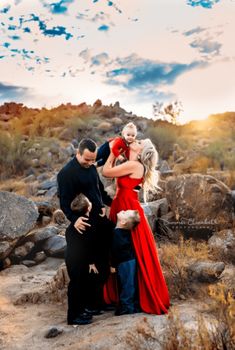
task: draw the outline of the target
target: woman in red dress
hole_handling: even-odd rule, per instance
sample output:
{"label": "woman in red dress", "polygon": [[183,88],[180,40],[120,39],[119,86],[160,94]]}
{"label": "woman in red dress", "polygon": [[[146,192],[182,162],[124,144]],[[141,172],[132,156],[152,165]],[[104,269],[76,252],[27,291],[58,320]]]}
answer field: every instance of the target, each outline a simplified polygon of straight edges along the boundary
{"label": "woman in red dress", "polygon": [[136,141],[130,145],[130,156],[128,161],[119,165],[115,166],[115,158],[112,151],[103,168],[103,176],[117,179],[117,190],[110,209],[110,218],[115,224],[117,220],[116,216],[119,211],[129,209],[138,210],[141,218],[140,222],[132,232],[132,238],[138,266],[138,279],[139,299],[140,307],[144,312],[158,315],[166,313],[170,303],[168,291],[161,267],[158,257],[156,245],[152,232],[138,198],[138,193],[134,188],[142,183],[145,196],[149,190],[157,187],[157,182],[158,178],[155,169],[158,159],[158,154],[150,139]]}

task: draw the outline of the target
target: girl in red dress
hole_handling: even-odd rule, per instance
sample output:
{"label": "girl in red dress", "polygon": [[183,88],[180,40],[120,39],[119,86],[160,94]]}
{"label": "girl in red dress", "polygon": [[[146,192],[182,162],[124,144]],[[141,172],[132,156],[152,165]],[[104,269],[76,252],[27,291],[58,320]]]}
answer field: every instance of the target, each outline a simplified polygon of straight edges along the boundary
{"label": "girl in red dress", "polygon": [[161,267],[158,257],[156,244],[152,232],[138,198],[138,192],[134,190],[135,187],[142,184],[145,198],[148,191],[157,187],[158,175],[155,169],[158,159],[158,154],[150,139],[137,141],[130,144],[130,156],[128,161],[119,165],[115,166],[115,157],[112,151],[103,168],[103,176],[117,179],[117,190],[111,206],[110,214],[110,218],[115,224],[117,220],[117,213],[121,211],[130,209],[134,210],[138,210],[141,219],[140,222],[132,232],[132,238],[138,265],[138,279],[139,299],[140,307],[144,312],[158,315],[166,313],[170,304],[168,291]]}

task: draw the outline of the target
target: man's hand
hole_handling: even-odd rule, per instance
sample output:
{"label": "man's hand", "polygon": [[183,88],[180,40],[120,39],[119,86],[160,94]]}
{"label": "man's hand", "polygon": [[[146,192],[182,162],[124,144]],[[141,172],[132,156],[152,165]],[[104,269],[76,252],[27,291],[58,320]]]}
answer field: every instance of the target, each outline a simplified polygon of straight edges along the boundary
{"label": "man's hand", "polygon": [[104,217],[106,214],[106,208],[104,207],[102,208],[101,209],[102,213],[98,215],[100,215],[102,217]]}
{"label": "man's hand", "polygon": [[116,273],[116,268],[112,267],[110,267],[110,272],[111,274]]}
{"label": "man's hand", "polygon": [[79,233],[82,234],[83,234],[83,232],[81,232],[86,230],[86,226],[88,227],[92,226],[85,221],[89,219],[85,217],[79,217],[75,223],[74,226]]}
{"label": "man's hand", "polygon": [[89,264],[89,273],[93,273],[92,272],[96,274],[100,273],[99,272],[96,267],[95,264]]}

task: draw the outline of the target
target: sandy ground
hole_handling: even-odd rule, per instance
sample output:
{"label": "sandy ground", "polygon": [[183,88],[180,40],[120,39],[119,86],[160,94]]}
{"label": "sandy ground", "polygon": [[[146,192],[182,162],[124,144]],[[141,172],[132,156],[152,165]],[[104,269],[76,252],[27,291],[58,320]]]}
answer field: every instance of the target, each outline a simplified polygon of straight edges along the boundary
{"label": "sandy ground", "polygon": [[[21,305],[14,305],[14,301],[21,295],[43,285],[52,279],[57,269],[64,260],[48,258],[45,262],[34,267],[28,268],[22,265],[16,265],[0,272],[0,350],[13,350],[72,349],[81,349],[85,350],[90,349],[125,349],[130,348],[127,343],[136,341],[136,339],[132,339],[130,335],[130,330],[136,330],[143,326],[148,328],[146,321],[146,315],[142,314],[118,317],[113,316],[113,312],[108,312],[100,316],[94,317],[93,323],[89,325],[76,327],[66,325],[66,303],[35,304],[25,303]],[[63,331],[57,337],[48,339],[44,337],[47,331],[54,326]],[[155,324],[158,332],[163,330],[162,322],[166,316],[158,316],[159,325]],[[147,315],[149,319],[155,316]],[[142,331],[151,332],[151,329]]]}

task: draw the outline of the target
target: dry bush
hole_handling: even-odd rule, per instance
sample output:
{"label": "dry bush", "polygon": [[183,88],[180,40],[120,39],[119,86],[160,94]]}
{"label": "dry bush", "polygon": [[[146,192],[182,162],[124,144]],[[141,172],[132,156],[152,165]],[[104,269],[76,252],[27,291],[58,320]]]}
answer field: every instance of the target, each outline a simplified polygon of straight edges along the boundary
{"label": "dry bush", "polygon": [[204,317],[200,316],[194,319],[196,328],[195,330],[189,329],[184,325],[179,316],[176,309],[172,309],[168,315],[168,324],[166,334],[163,341],[163,350],[196,350],[200,349],[205,350],[218,350],[231,349],[223,346],[225,345],[223,338],[223,329],[218,329],[219,320],[214,319],[215,323],[213,328],[212,323],[207,321]]}
{"label": "dry bush", "polygon": [[0,190],[3,191],[13,192],[19,195],[23,195],[24,196],[28,193],[29,189],[28,190],[29,185],[22,180],[12,179],[8,179],[10,180],[5,180],[4,182],[0,183]]}
{"label": "dry bush", "polygon": [[210,167],[211,160],[204,156],[199,156],[198,158],[194,159],[193,163],[191,167],[191,172],[195,173],[206,173],[208,168]]}
{"label": "dry bush", "polygon": [[2,179],[10,177],[16,175],[22,175],[26,169],[30,166],[30,161],[31,161],[30,157],[27,152],[31,148],[33,141],[29,140],[25,141],[21,135],[10,135],[4,132],[0,132],[0,147],[1,151],[0,154],[0,171]]}
{"label": "dry bush", "polygon": [[216,316],[220,323],[224,325],[225,331],[223,334],[223,338],[224,348],[222,349],[235,349],[235,295],[232,295],[231,291],[227,287],[227,286],[222,283],[219,283],[215,285],[210,285],[208,288],[208,293],[210,297],[213,302],[211,308],[211,312]]}
{"label": "dry bush", "polygon": [[101,122],[97,128],[99,130],[103,132],[104,133],[110,130],[111,130],[112,126],[112,124],[108,122],[102,122],[102,124]]}
{"label": "dry bush", "polygon": [[191,286],[190,282],[188,278],[187,269],[190,261],[204,260],[208,260],[209,254],[208,247],[206,243],[202,242],[198,242],[191,240],[184,240],[182,236],[180,236],[178,244],[168,243],[161,245],[161,262],[165,275],[166,280],[169,290],[172,299],[181,297],[181,295],[185,296],[191,294]]}
{"label": "dry bush", "polygon": [[143,317],[139,323],[135,326],[135,328],[127,332],[125,339],[126,347],[127,349],[136,350],[150,350],[155,348],[156,342],[159,346],[159,342],[157,338],[156,339],[156,334],[153,325],[149,323],[146,317]]}

